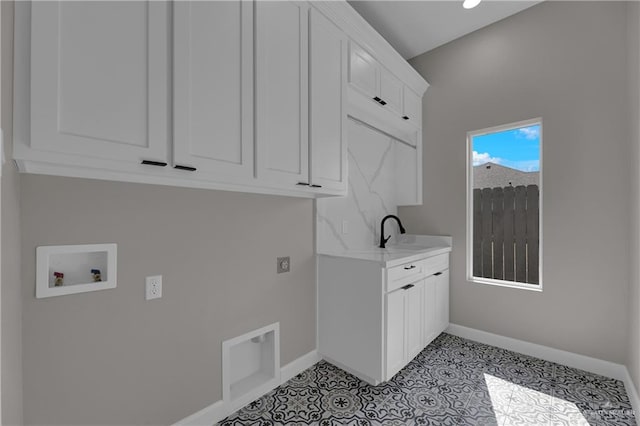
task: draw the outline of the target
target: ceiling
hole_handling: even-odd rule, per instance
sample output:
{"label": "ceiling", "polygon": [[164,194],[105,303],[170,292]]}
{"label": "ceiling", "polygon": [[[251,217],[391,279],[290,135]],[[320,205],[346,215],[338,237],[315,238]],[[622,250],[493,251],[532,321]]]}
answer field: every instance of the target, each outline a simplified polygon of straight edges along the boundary
{"label": "ceiling", "polygon": [[467,10],[462,7],[462,0],[430,1],[426,0],[416,1],[398,0],[394,1],[378,0],[350,0],[349,4],[383,36],[405,59],[411,58],[528,8],[541,1],[517,0],[483,1],[473,9]]}

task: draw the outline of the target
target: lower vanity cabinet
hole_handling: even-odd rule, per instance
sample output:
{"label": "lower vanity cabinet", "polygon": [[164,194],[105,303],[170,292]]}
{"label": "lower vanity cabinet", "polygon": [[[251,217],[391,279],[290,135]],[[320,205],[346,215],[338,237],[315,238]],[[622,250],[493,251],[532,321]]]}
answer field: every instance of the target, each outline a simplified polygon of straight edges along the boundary
{"label": "lower vanity cabinet", "polygon": [[326,255],[318,255],[318,350],[324,359],[374,385],[390,380],[448,326],[449,300],[449,251],[420,259],[413,257],[411,262],[396,264],[389,267],[378,261]]}

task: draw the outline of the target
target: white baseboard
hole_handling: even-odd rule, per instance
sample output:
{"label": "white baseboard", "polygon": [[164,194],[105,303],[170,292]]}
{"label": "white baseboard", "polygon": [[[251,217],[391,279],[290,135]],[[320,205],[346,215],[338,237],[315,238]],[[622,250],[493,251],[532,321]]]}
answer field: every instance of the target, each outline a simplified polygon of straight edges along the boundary
{"label": "white baseboard", "polygon": [[640,397],[636,387],[627,368],[625,366],[625,375],[624,382],[626,390],[635,414],[636,415],[636,419],[640,419]]}
{"label": "white baseboard", "polygon": [[316,349],[300,357],[286,365],[281,368],[281,384],[283,384],[303,371],[311,367],[317,363],[322,359]]}
{"label": "white baseboard", "polygon": [[450,324],[446,332],[453,335],[535,357],[582,370],[623,381],[629,398],[636,415],[640,417],[640,401],[637,390],[629,373],[626,366],[586,356],[503,336],[454,324]]}
{"label": "white baseboard", "polygon": [[[222,400],[220,400],[207,407],[173,424],[173,426],[212,426],[232,413],[229,406]],[[281,367],[280,384],[283,384],[301,372],[314,365],[322,359],[316,350],[314,350],[298,358],[285,366]]]}

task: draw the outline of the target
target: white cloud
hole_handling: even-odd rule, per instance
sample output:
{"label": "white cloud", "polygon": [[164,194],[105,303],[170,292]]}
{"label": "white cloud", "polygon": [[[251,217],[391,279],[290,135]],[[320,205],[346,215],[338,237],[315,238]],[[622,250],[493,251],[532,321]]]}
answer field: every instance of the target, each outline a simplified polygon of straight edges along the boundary
{"label": "white cloud", "polygon": [[475,166],[489,162],[496,163],[494,164],[499,164],[502,160],[499,158],[495,157],[491,157],[489,153],[478,153],[477,151],[473,151],[473,166]]}
{"label": "white cloud", "polygon": [[518,129],[518,134],[529,140],[538,139],[540,135],[540,127],[537,125],[533,125],[535,126],[526,127]]}

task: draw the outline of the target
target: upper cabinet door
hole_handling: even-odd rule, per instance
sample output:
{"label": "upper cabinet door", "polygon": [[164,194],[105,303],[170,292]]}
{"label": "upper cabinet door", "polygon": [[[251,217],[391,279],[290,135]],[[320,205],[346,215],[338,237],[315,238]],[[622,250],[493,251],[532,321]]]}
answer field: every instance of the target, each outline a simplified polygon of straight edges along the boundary
{"label": "upper cabinet door", "polygon": [[309,184],[308,117],[308,5],[304,3],[285,1],[256,1],[255,6],[255,27],[256,117],[257,176],[261,182],[285,188],[295,188],[299,182]]}
{"label": "upper cabinet door", "polygon": [[32,2],[30,126],[30,144],[35,149],[115,160],[137,162],[144,160],[166,161],[168,140],[167,128],[168,116],[168,6],[166,2],[142,1],[112,2],[112,1],[62,2]]}
{"label": "upper cabinet door", "polygon": [[349,83],[371,99],[378,98],[379,94],[378,82],[379,78],[379,65],[376,60],[363,49],[354,42],[349,42],[350,51],[349,56]]}
{"label": "upper cabinet door", "polygon": [[250,179],[253,173],[253,3],[235,0],[231,1],[177,1],[174,5],[174,166],[196,167],[198,175],[203,174],[225,180],[238,177]]}
{"label": "upper cabinet door", "polygon": [[406,86],[404,86],[403,97],[403,119],[417,127],[422,128],[421,124],[422,102],[422,98],[416,94],[410,89]]}
{"label": "upper cabinet door", "polygon": [[318,11],[311,7],[309,32],[310,42],[310,92],[309,96],[310,116],[311,184],[321,186],[323,191],[347,192],[346,109],[347,47],[347,37],[343,32]]}
{"label": "upper cabinet door", "polygon": [[380,85],[379,96],[384,107],[392,111],[398,115],[402,114],[403,102],[403,83],[385,69],[381,67],[380,70]]}

